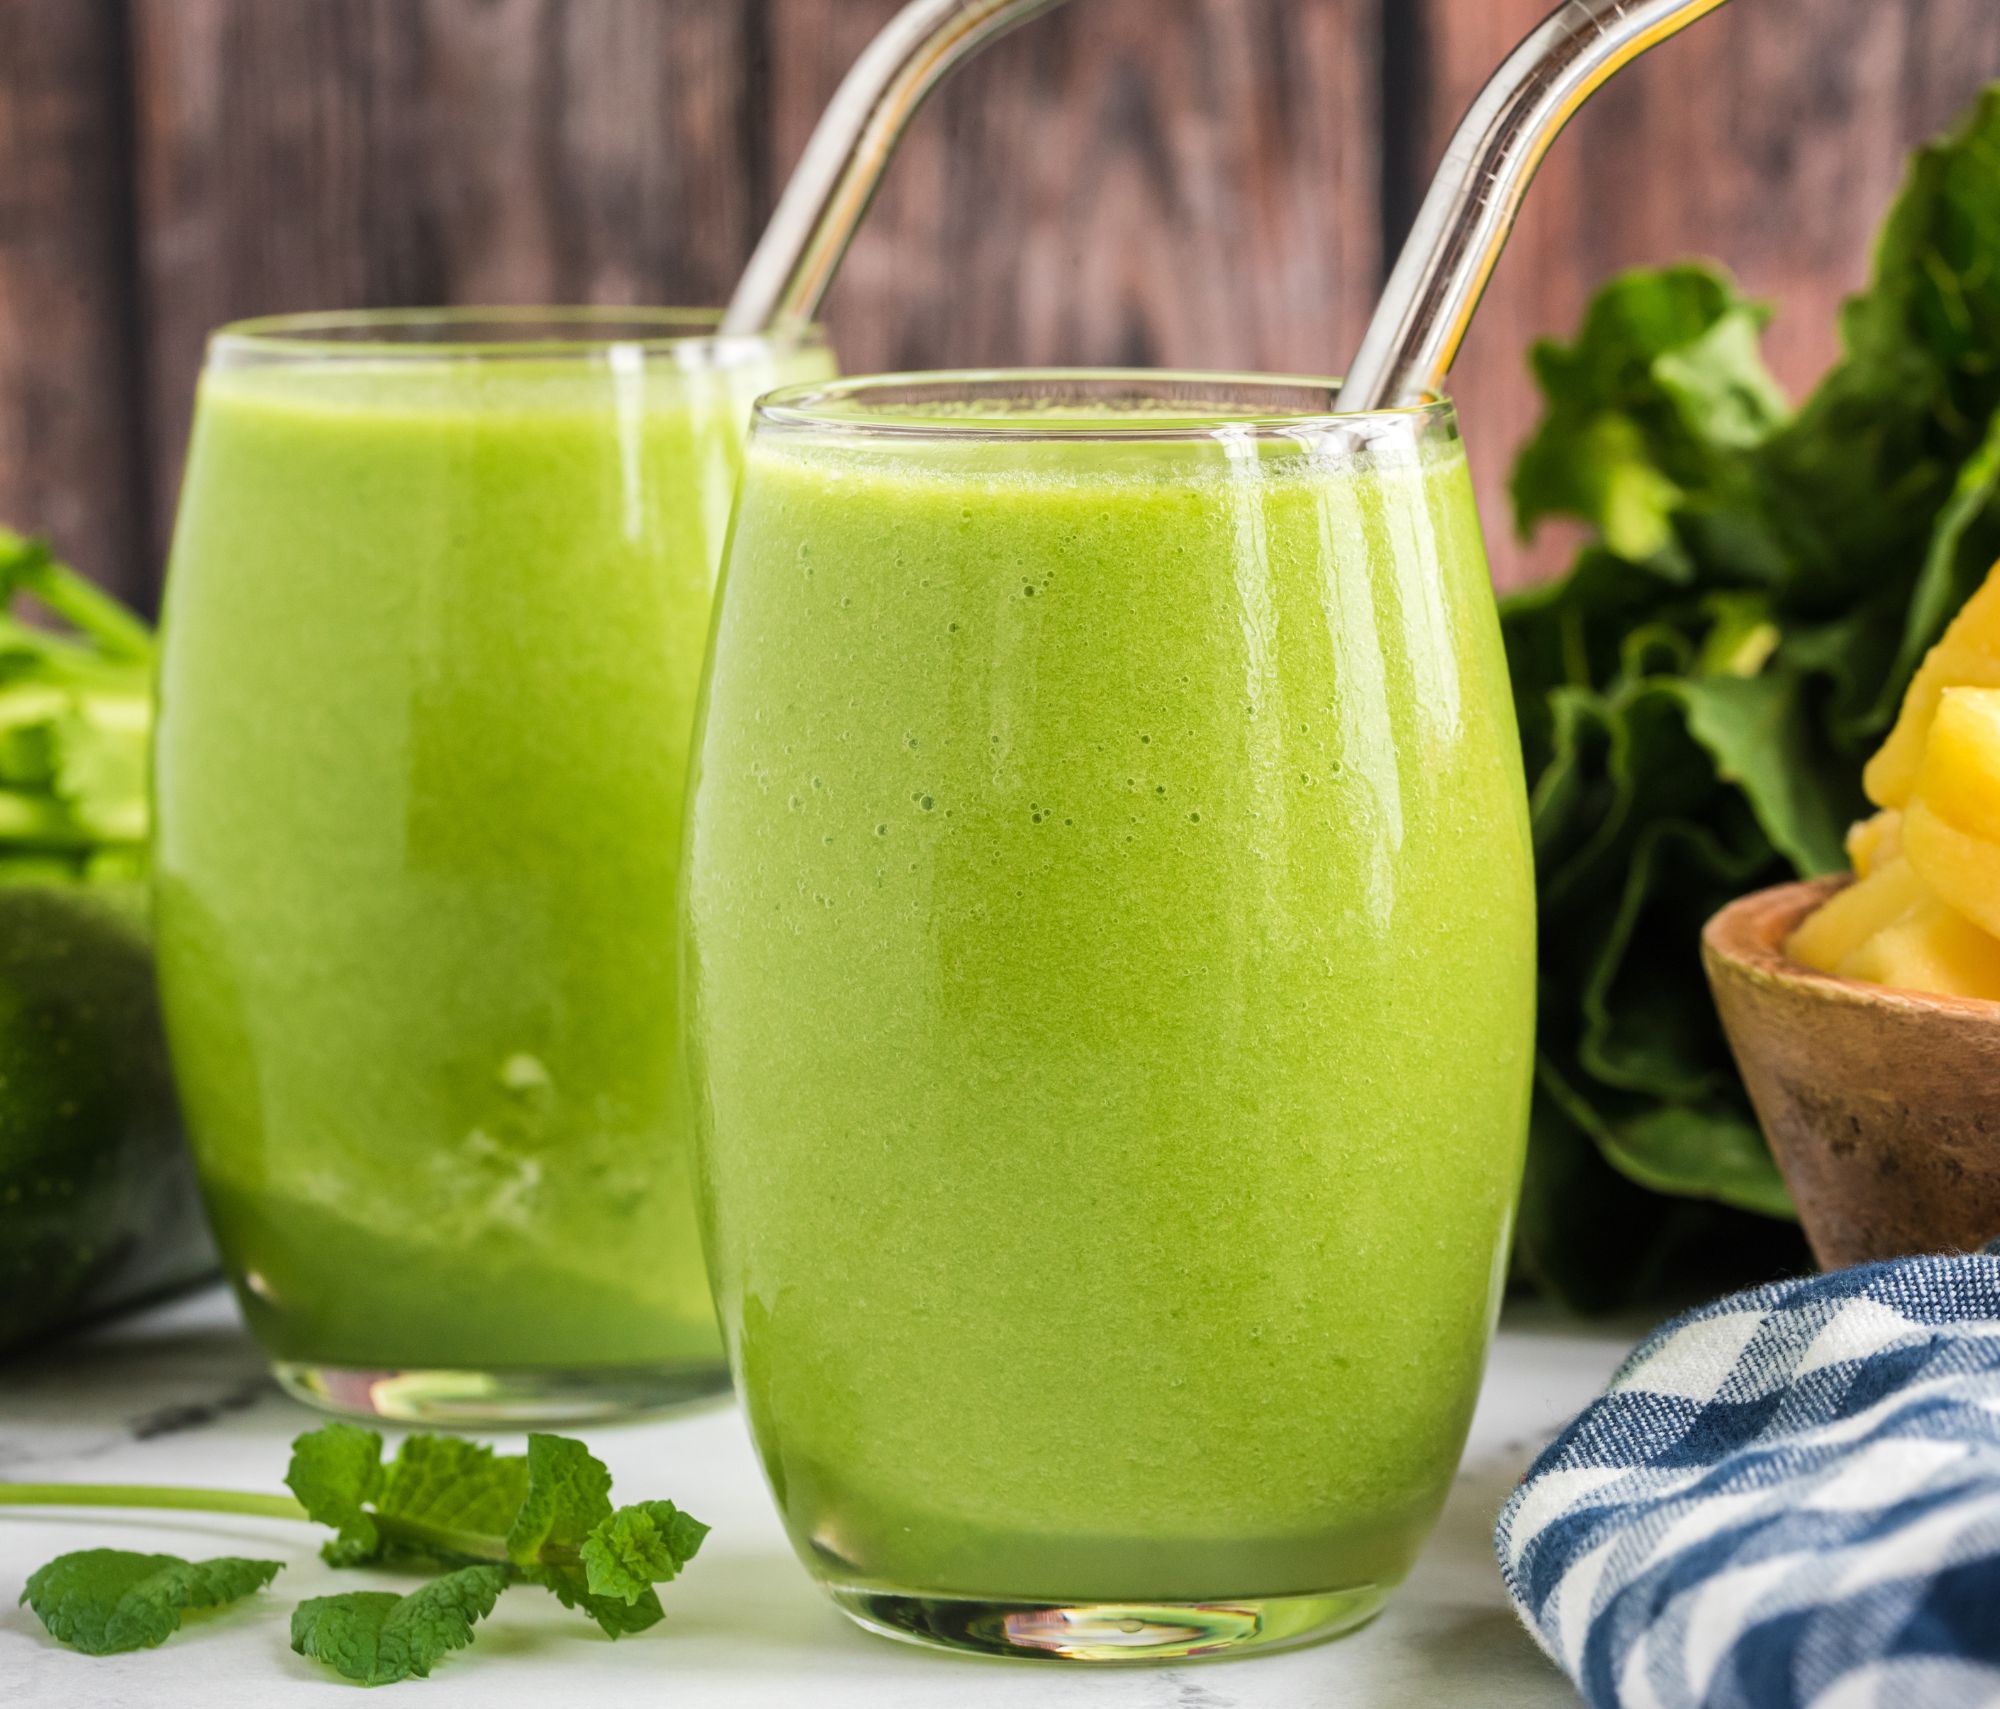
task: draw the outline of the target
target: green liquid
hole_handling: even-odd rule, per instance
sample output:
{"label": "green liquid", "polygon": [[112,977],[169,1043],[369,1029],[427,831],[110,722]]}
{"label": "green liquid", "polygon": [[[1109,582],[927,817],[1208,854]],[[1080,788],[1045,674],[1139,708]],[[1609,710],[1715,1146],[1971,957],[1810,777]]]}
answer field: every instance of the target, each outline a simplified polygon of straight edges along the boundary
{"label": "green liquid", "polygon": [[1518,749],[1472,495],[1457,442],[1334,465],[1285,447],[1188,469],[1186,447],[953,446],[865,454],[773,435],[751,454],[698,740],[687,866],[690,1033],[717,1304],[769,1478],[803,1558],[832,1581],[974,1597],[1119,1601],[1280,1596],[1399,1581],[1441,1505],[1467,1430],[1497,1301],[1524,1137],[1532,1031],[1532,874]]}
{"label": "green liquid", "polygon": [[775,381],[769,367],[723,374],[516,359],[488,362],[289,364],[211,373],[202,386],[170,579],[157,762],[159,955],[172,1052],[217,1233],[256,1333],[277,1359],[348,1366],[500,1368],[713,1364],[719,1352],[699,1253],[677,1035],[673,905],[686,752],[713,580],[749,395]]}

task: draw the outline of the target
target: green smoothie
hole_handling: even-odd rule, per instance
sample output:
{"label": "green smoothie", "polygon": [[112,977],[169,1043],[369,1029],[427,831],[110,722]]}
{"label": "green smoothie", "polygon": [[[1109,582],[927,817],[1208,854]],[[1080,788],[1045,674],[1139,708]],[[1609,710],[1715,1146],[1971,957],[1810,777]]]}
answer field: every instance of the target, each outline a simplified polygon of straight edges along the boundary
{"label": "green smoothie", "polygon": [[714,1379],[720,1353],[699,1252],[677,1034],[674,901],[686,753],[713,582],[750,397],[781,377],[830,371],[816,347],[718,370],[676,351],[630,347],[609,355],[293,353],[212,368],[202,383],[170,576],[157,750],[159,959],[173,1056],[213,1222],[254,1330],[276,1361],[312,1367],[497,1371],[639,1369]]}
{"label": "green smoothie", "polygon": [[1448,412],[1389,419],[1371,450],[1313,437],[1085,445],[1044,438],[855,440],[840,432],[761,431],[753,441],[697,742],[687,861],[687,995],[713,1278],[732,1360],[769,1477],[801,1556],[835,1586],[973,1598],[1118,1603],[1377,1593],[1402,1578],[1445,1496],[1467,1429],[1498,1298],[1523,1149],[1532,1031],[1532,869],[1516,737],[1471,487]]}

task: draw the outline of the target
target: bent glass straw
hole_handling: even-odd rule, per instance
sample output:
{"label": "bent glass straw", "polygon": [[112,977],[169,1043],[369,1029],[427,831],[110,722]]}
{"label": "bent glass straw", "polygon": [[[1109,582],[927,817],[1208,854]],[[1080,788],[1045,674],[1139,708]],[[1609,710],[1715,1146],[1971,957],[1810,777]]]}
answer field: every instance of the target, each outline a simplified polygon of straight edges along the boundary
{"label": "bent glass straw", "polygon": [[[1405,404],[1440,391],[1536,169],[1570,116],[1618,69],[1727,0],[1568,0],[1515,49],[1484,87],[1454,134],[1353,361],[1340,397],[1343,411]],[[909,120],[932,89],[959,63],[1007,30],[1061,4],[1064,0],[911,0],[874,39],[843,81],[818,124],[722,321],[724,333],[752,333],[813,316]]]}
{"label": "bent glass straw", "polygon": [[720,329],[725,334],[753,334],[813,318],[906,126],[933,88],[961,62],[1013,27],[1062,4],[1064,0],[910,0],[871,42],[846,75],[815,128],[726,311]]}
{"label": "bent glass straw", "polygon": [[1351,364],[1339,400],[1343,411],[1394,407],[1439,393],[1515,221],[1533,174],[1565,123],[1602,84],[1629,62],[1727,0],[1569,0],[1522,41],[1489,80],[1457,128]]}

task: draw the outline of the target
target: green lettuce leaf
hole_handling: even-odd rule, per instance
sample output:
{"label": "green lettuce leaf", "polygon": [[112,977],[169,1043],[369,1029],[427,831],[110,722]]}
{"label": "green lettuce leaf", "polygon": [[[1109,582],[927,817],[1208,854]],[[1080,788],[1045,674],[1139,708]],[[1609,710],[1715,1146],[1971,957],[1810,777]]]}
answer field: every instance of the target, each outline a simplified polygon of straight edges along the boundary
{"label": "green lettuce leaf", "polygon": [[1843,827],[1860,811],[1859,761],[1889,727],[1914,668],[2000,552],[2000,88],[1985,94],[1957,133],[1919,152],[1879,239],[1870,286],[1843,311],[1843,356],[1796,413],[1788,411],[1757,355],[1766,312],[1712,267],[1686,266],[1624,275],[1604,287],[1573,341],[1540,344],[1531,357],[1546,409],[1514,472],[1516,519],[1524,533],[1551,515],[1580,520],[1591,533],[1568,577],[1503,601],[1502,620],[1526,756],[1541,901],[1540,1062],[1518,1256],[1525,1273],[1570,1302],[1593,1308],[1671,1293],[1694,1277],[1736,1279],[1804,1262],[1782,1183],[1763,1143],[1714,1015],[1697,951],[1704,919],[1748,888],[1841,867]]}
{"label": "green lettuce leaf", "polygon": [[1771,533],[1786,553],[1786,595],[1801,608],[1833,611],[1891,580],[1906,590],[1918,571],[1925,542],[2000,403],[2000,139],[2000,87],[1986,91],[1957,133],[1919,151],[1878,240],[1870,285],[1846,305],[1842,321],[1843,355],[1792,422],[1763,449],[1756,472]]}
{"label": "green lettuce leaf", "polygon": [[1721,273],[1698,264],[1627,274],[1603,287],[1591,304],[1574,343],[1540,342],[1529,360],[1545,400],[1545,418],[1517,460],[1512,487],[1518,526],[1525,534],[1548,515],[1570,516],[1592,525],[1609,551],[1632,562],[1678,552],[1676,516],[1693,499],[1711,500],[1734,493],[1742,482],[1740,452],[1762,443],[1789,414],[1784,398],[1761,361],[1757,343],[1769,309],[1740,296]]}

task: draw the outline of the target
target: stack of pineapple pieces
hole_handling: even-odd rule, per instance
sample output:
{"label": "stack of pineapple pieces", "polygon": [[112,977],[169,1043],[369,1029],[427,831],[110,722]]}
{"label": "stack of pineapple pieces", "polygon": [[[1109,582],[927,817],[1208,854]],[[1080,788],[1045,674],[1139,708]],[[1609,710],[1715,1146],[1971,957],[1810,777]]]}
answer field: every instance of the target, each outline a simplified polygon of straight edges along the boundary
{"label": "stack of pineapple pieces", "polygon": [[1846,846],[1858,880],[1809,916],[1786,946],[1794,960],[1841,976],[1930,993],[2000,1000],[2000,567],[1995,568],[1928,655],[1910,687],[1894,729],[1864,770],[1864,789],[1879,811],[1851,828]]}

